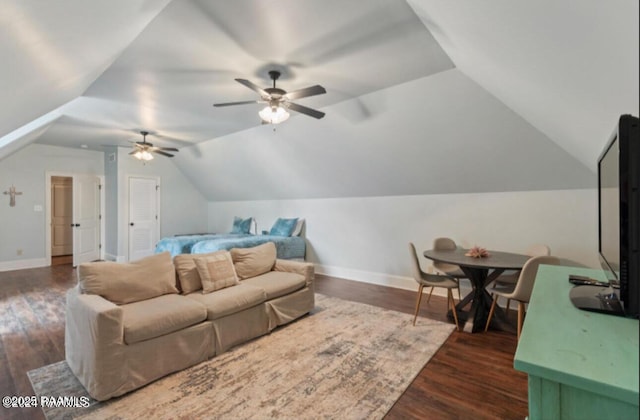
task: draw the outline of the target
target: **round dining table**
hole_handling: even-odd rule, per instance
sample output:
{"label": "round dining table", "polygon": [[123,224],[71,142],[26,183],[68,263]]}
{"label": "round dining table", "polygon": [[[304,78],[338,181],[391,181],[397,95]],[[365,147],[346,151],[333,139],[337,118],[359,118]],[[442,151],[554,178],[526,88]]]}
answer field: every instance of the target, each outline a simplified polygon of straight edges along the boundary
{"label": "round dining table", "polygon": [[[521,270],[526,261],[532,257],[526,255],[488,250],[489,256],[480,258],[466,256],[468,249],[458,248],[454,250],[428,250],[423,253],[425,257],[434,261],[457,265],[470,280],[473,290],[456,305],[456,309],[459,319],[465,320],[464,331],[471,332],[483,331],[485,327],[492,300],[485,287],[492,282],[506,270]],[[492,318],[491,327],[496,329],[513,331],[514,327],[507,322],[505,311],[497,307]],[[465,313],[464,309],[471,300],[471,309]]]}

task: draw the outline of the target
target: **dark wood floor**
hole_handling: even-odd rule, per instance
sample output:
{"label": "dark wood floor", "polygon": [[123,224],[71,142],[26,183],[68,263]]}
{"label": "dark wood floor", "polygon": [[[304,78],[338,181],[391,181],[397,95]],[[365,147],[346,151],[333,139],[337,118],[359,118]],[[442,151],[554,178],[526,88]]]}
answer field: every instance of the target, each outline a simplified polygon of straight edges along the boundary
{"label": "dark wood floor", "polygon": [[[527,376],[513,369],[513,357],[516,347],[516,337],[512,333],[491,332],[472,334],[455,331],[425,367],[387,415],[388,419],[523,419],[527,414]],[[25,372],[64,359],[64,293],[75,284],[75,270],[67,264],[43,268],[0,273],[0,396],[34,394]],[[413,313],[415,292],[317,275],[316,292],[408,313]],[[428,304],[423,300],[420,316],[449,322],[445,316],[446,300],[435,295]],[[0,419],[43,419],[40,409],[7,409],[0,407]]]}

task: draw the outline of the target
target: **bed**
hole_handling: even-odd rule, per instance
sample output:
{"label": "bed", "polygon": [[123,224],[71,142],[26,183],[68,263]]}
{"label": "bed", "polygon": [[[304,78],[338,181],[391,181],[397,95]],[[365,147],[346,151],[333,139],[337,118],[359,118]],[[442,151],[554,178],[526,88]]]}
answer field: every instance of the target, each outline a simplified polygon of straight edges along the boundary
{"label": "bed", "polygon": [[271,235],[249,235],[242,238],[217,238],[200,241],[193,245],[191,253],[197,254],[204,253],[208,253],[221,250],[229,250],[233,248],[247,248],[254,247],[269,242],[273,242],[276,246],[277,254],[277,258],[284,259],[297,259],[304,260],[306,248],[305,240],[298,236],[287,237]]}
{"label": "bed", "polygon": [[271,235],[235,234],[207,234],[205,235],[184,235],[164,238],[159,241],[154,252],[159,253],[169,251],[172,257],[180,254],[191,253],[196,254],[207,253],[222,250],[229,250],[232,248],[248,248],[263,244],[267,242],[274,242],[277,250],[277,258],[286,259],[294,259],[305,260],[306,245],[305,241],[302,237],[296,236],[287,237]]}

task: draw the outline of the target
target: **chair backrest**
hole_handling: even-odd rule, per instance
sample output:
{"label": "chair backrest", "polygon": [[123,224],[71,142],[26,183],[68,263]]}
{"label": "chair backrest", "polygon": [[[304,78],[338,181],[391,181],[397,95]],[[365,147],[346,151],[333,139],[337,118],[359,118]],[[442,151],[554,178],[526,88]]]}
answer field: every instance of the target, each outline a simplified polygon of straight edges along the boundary
{"label": "chair backrest", "polygon": [[411,258],[411,265],[413,277],[419,284],[422,277],[422,271],[419,262],[417,253],[414,244],[411,242],[409,242],[409,250]]}
{"label": "chair backrest", "polygon": [[457,247],[456,243],[451,239],[446,237],[438,237],[440,238],[435,238],[433,242],[433,249],[438,250],[455,250]]}
{"label": "chair backrest", "polygon": [[535,256],[547,256],[551,255],[550,249],[547,245],[541,244],[534,244],[527,249],[526,254],[526,255],[534,257]]}
{"label": "chair backrest", "polygon": [[511,299],[517,300],[521,302],[529,302],[534,284],[539,265],[541,264],[554,265],[559,265],[560,261],[557,257],[547,256],[537,256],[529,259],[524,265],[522,269],[513,293],[511,295]]}

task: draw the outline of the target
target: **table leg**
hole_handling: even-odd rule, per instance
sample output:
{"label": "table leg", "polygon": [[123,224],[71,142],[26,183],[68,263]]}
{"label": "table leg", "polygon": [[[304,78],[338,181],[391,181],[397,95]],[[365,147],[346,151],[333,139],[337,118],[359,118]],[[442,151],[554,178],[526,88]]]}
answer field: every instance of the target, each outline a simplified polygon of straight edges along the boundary
{"label": "table leg", "polygon": [[[456,308],[460,322],[464,322],[463,331],[475,333],[484,329],[492,301],[492,298],[486,289],[486,286],[498,277],[505,270],[494,270],[489,274],[489,269],[484,269],[460,267],[472,283],[473,291],[457,304]],[[512,330],[513,328],[507,321],[505,312],[501,308],[497,307],[494,313],[491,324],[494,328],[502,330]],[[472,302],[471,308],[466,316],[462,310],[471,300]],[[453,314],[449,314],[451,318]]]}

